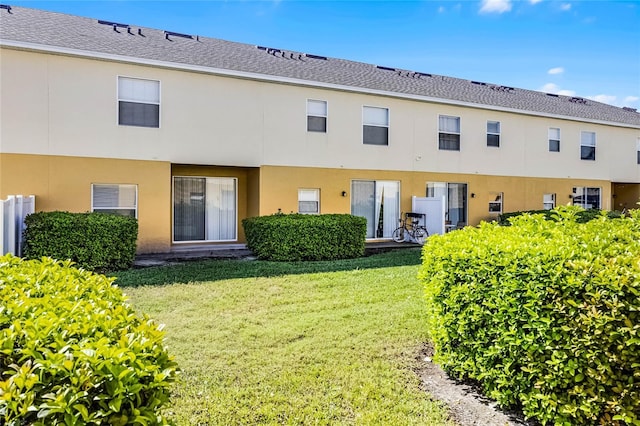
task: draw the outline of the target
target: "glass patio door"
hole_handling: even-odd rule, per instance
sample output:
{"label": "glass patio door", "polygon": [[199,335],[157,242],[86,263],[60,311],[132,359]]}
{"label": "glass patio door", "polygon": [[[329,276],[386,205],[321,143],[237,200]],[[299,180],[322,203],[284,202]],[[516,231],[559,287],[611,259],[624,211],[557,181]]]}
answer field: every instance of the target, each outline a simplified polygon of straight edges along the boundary
{"label": "glass patio door", "polygon": [[446,219],[454,226],[462,223],[466,224],[467,220],[467,184],[463,183],[429,182],[427,184],[426,197],[445,197],[445,203]]}
{"label": "glass patio door", "polygon": [[173,193],[174,211],[173,241],[177,242],[200,241],[233,241],[237,239],[237,183],[235,178],[174,177]]}
{"label": "glass patio door", "polygon": [[399,182],[395,181],[380,181],[352,180],[351,214],[363,217],[367,219],[367,229],[366,238],[391,238],[392,232],[398,225],[398,218],[400,217],[399,204]]}

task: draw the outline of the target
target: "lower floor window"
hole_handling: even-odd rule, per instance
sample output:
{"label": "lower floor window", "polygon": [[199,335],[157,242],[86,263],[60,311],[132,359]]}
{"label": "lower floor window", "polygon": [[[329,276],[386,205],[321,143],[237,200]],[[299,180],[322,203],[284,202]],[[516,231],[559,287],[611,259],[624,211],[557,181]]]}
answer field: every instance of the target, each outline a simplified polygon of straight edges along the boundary
{"label": "lower floor window", "polygon": [[192,241],[232,241],[237,239],[237,182],[236,178],[174,177],[173,194],[173,240],[177,242]]}
{"label": "lower floor window", "polygon": [[600,209],[601,203],[601,192],[600,188],[594,187],[573,187],[572,199],[573,205],[581,206],[585,209]]}
{"label": "lower floor window", "polygon": [[491,198],[489,202],[489,213],[497,213],[499,214],[503,213],[503,192],[496,192],[492,193],[489,194],[491,194]]}
{"label": "lower floor window", "polygon": [[556,202],[556,195],[557,194],[554,193],[550,194],[543,194],[543,209],[546,210],[551,210],[555,208]]}
{"label": "lower floor window", "polygon": [[320,214],[319,203],[319,189],[298,189],[298,212],[304,214]]}
{"label": "lower floor window", "polygon": [[129,184],[92,184],[92,211],[97,212],[116,214],[133,217],[137,217],[137,185]]}
{"label": "lower floor window", "polygon": [[351,215],[360,216],[366,218],[367,222],[367,229],[366,238],[391,238],[393,231],[398,225],[398,220],[400,217],[400,185],[398,181],[385,181],[353,180],[351,190]]}

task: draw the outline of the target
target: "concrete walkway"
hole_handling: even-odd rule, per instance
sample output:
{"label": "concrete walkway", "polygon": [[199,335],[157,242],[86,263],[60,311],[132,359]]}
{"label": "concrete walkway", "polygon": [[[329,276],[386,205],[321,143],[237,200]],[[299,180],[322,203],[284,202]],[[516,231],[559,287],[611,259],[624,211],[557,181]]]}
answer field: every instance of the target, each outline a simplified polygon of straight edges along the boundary
{"label": "concrete walkway", "polygon": [[[216,245],[197,245],[173,246],[170,252],[160,253],[141,254],[136,256],[134,266],[141,267],[162,265],[168,262],[185,261],[205,259],[244,259],[253,257],[253,253],[247,248],[245,244],[220,244]],[[378,242],[367,242],[365,245],[365,254],[369,255],[395,249],[402,249],[406,248],[421,247],[417,244],[407,243],[396,243],[392,241],[380,241]]]}

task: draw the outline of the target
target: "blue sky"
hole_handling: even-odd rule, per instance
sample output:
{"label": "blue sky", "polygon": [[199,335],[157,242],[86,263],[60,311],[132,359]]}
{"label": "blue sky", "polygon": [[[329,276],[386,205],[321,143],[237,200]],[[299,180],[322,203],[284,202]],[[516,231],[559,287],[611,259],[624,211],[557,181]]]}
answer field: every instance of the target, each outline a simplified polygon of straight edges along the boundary
{"label": "blue sky", "polygon": [[292,0],[262,1],[127,1],[23,1],[1,0],[5,3],[173,31],[353,60],[522,88],[589,98],[614,105],[640,108],[640,1],[489,0],[467,1],[304,1]]}

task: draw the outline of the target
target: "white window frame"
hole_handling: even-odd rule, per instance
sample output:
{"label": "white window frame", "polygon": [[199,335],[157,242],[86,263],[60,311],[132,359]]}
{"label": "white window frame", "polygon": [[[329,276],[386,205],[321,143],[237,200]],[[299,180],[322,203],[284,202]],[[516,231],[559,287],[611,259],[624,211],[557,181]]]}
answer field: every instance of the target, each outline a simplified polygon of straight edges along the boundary
{"label": "white window frame", "polygon": [[[352,179],[350,184],[351,192],[351,214],[367,218],[367,230],[366,241],[385,239],[383,240],[390,240],[394,229],[397,228],[401,212],[401,193],[402,195],[401,181],[389,180],[365,179]],[[356,192],[354,187],[357,182],[373,183],[374,187],[373,216],[371,223],[368,217],[369,211],[364,216],[355,211],[356,205],[353,198],[357,198]],[[382,193],[377,190],[379,186],[383,187],[389,185],[395,185],[395,189],[397,189],[395,202],[392,209],[385,209],[383,213],[388,215],[386,225],[384,223],[385,221],[383,217],[383,236],[378,237],[380,216],[378,215],[381,211],[378,207],[381,205],[379,201],[384,202],[384,187]],[[388,236],[384,236],[384,227],[387,231]],[[369,236],[369,229],[371,229],[373,236]],[[388,213],[395,211],[395,215]]]}
{"label": "white window frame", "polygon": [[[238,208],[239,188],[238,184],[239,180],[237,177],[223,176],[179,175],[172,176],[171,209],[172,214],[171,221],[171,236],[172,244],[177,244],[210,243],[215,243],[234,242],[238,241],[239,213]],[[235,195],[234,205],[235,213],[234,233],[235,238],[230,239],[210,240],[206,239],[198,240],[175,240],[175,183],[177,178],[190,178],[205,179],[205,189],[206,187],[206,179],[229,179],[234,181]]]}
{"label": "white window frame", "polygon": [[556,207],[556,194],[554,193],[545,193],[547,194],[543,194],[543,209],[546,210],[551,210]]}
{"label": "white window frame", "polygon": [[492,198],[489,202],[488,209],[489,213],[494,214],[503,214],[504,192],[493,192],[489,194],[491,194]]}
{"label": "white window frame", "polygon": [[[308,98],[306,102],[307,132],[315,133],[328,133],[328,101],[325,100],[313,99]],[[325,130],[315,130],[309,129],[309,117],[313,117],[324,118],[325,122]],[[311,113],[309,108],[312,103],[324,103],[324,115],[320,115],[316,113]]]}
{"label": "white window frame", "polygon": [[[438,135],[437,139],[438,143],[438,149],[446,151],[461,151],[461,116],[455,116],[440,114],[438,117]],[[443,148],[441,145],[441,141],[440,139],[441,135],[456,135],[458,138],[458,142],[457,140],[458,145],[457,149],[453,149]],[[457,121],[457,125],[458,131],[456,132],[451,131],[447,130],[443,130],[441,126],[441,118],[455,119]]]}
{"label": "white window frame", "polygon": [[[137,220],[138,214],[138,184],[124,184],[102,183],[91,183],[91,212],[99,212],[105,210],[134,210],[134,216]],[[103,206],[97,207],[95,205],[95,186],[108,186],[121,188],[122,187],[133,187],[135,192],[134,193],[134,206],[111,206],[107,207]]]}
{"label": "white window frame", "polygon": [[640,137],[638,137],[637,140],[636,144],[637,160],[637,164],[640,164]]}
{"label": "white window frame", "polygon": [[[592,131],[580,131],[580,159],[586,161],[596,161],[596,151],[597,139],[596,132]],[[593,148],[593,158],[587,158],[583,157],[582,148],[584,147]],[[585,142],[585,137],[588,135],[592,135],[591,140]]]}
{"label": "white window frame", "polygon": [[[303,214],[320,214],[320,188],[298,188],[298,213]],[[300,206],[301,202],[316,202],[316,211],[308,211],[302,212]],[[313,199],[303,199],[305,194],[309,194],[313,193],[314,196]]]}
{"label": "white window frame", "polygon": [[[548,130],[548,134],[549,152],[560,152],[561,147],[560,146],[561,136],[561,132],[560,128],[549,127]],[[552,142],[557,142],[557,150],[552,150],[551,147]],[[557,135],[557,139],[555,138]]]}
{"label": "white window frame", "polygon": [[[593,207],[587,207],[587,203],[588,199],[587,198],[587,194],[589,190],[598,189],[598,209],[602,209],[602,187],[573,187],[572,194],[572,204],[582,207],[585,209],[591,208]],[[576,203],[574,198],[582,196],[582,202]],[[581,195],[576,195],[580,189]]]}
{"label": "white window frame", "polygon": [[[488,120],[487,123],[487,146],[490,147],[499,148],[500,146],[501,125],[500,121],[496,121]],[[489,136],[497,136],[498,141],[497,145],[493,145],[489,143]],[[494,132],[490,131],[489,126],[491,124],[496,124],[497,126],[497,132]]]}
{"label": "white window frame", "polygon": [[[161,128],[161,123],[162,111],[161,109],[162,89],[160,80],[119,75],[116,78],[116,124],[119,126],[136,127],[153,129],[156,128]],[[142,126],[130,124],[120,124],[120,102],[132,102],[153,105],[158,105],[158,126]],[[158,102],[142,102],[138,100],[130,99],[120,96],[120,83],[121,79],[156,82],[158,86]]]}
{"label": "white window frame", "polygon": [[[383,146],[389,146],[390,132],[390,109],[387,107],[382,107],[366,105],[362,105],[362,142],[364,145]],[[386,143],[384,144],[367,143],[365,140],[365,127],[372,127],[387,128],[387,136]],[[367,109],[380,110],[384,110],[386,113],[386,124],[375,123],[371,122],[367,122],[365,119],[365,112]]]}

